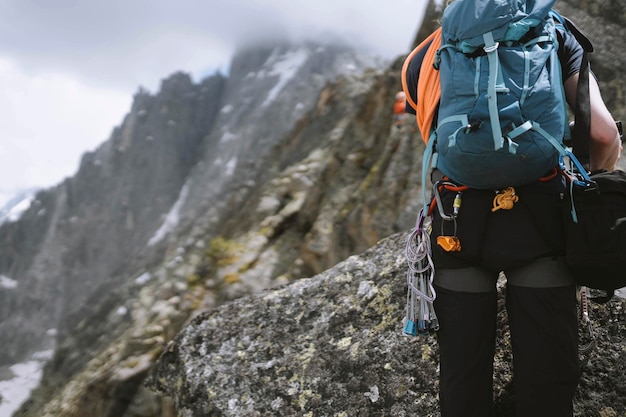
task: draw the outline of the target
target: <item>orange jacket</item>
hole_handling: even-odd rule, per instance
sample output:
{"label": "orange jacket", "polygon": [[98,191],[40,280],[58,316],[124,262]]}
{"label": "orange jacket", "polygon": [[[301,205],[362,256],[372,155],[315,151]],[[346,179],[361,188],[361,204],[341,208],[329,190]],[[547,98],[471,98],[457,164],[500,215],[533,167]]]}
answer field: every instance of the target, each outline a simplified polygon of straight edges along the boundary
{"label": "orange jacket", "polygon": [[397,99],[394,103],[393,110],[394,114],[398,115],[401,114],[405,113],[406,102],[406,98],[402,97]]}

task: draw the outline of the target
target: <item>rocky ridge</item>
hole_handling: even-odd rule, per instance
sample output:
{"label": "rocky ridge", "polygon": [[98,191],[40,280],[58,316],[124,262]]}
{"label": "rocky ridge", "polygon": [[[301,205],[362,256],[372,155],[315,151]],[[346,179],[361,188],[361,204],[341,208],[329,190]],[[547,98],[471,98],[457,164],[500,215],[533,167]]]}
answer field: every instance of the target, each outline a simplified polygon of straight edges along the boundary
{"label": "rocky ridge", "polygon": [[[0,344],[12,356],[49,327],[60,327],[55,357],[46,366],[42,383],[17,416],[49,416],[302,415],[401,415],[419,409],[418,415],[436,415],[436,347],[431,339],[405,338],[398,333],[403,305],[402,232],[412,227],[418,204],[422,141],[409,123],[399,129],[392,127],[392,97],[399,88],[400,58],[386,69],[351,53],[311,47],[301,77],[282,78],[275,70],[302,59],[302,48],[281,46],[267,50],[246,51],[235,59],[230,77],[217,74],[196,84],[182,72],[165,80],[158,95],[139,90],[130,112],[105,145],[85,156],[77,177],[39,194],[35,205],[19,221],[0,226],[0,272],[27,289],[17,298],[8,290],[0,290],[0,330],[17,336]],[[624,305],[618,300],[591,312],[599,328],[599,345],[589,363],[577,400],[577,415],[623,415]],[[597,54],[593,65],[616,118],[626,120],[618,67],[623,57],[617,53],[607,62]],[[497,401],[502,416],[511,415],[505,321],[497,361]],[[595,29],[614,24],[597,6],[561,1],[557,5]],[[22,304],[50,312],[43,319],[31,309],[16,321],[13,314]],[[598,52],[616,43],[598,33],[592,38]],[[62,300],[57,306],[45,303],[50,293]],[[290,385],[268,384],[271,375]],[[624,37],[617,26],[611,36]],[[241,393],[229,383],[240,382]]]}

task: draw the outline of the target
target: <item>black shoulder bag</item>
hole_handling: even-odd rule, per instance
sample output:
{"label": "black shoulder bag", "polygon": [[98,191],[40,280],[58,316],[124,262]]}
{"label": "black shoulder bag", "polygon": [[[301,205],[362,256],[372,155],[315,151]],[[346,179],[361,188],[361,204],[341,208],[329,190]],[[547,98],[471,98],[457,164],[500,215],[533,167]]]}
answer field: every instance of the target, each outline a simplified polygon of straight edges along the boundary
{"label": "black shoulder bag", "polygon": [[579,285],[594,289],[607,291],[607,300],[610,299],[616,289],[626,287],[626,172],[620,171],[607,172],[603,171],[589,175],[590,180],[573,181],[568,188],[565,199],[565,228],[567,260]]}
{"label": "black shoulder bag", "polygon": [[[568,185],[565,197],[564,211],[567,260],[579,285],[594,289],[605,290],[608,296],[596,299],[601,302],[610,300],[616,289],[626,287],[626,172],[617,170],[612,172],[606,171],[587,173],[584,168],[574,173],[575,177]],[[585,44],[581,43],[585,51],[579,77],[575,115],[575,122],[572,133],[573,158],[585,161],[588,157],[588,140],[590,132],[589,68],[587,54],[593,50],[589,41]],[[617,122],[618,129],[622,135],[621,123]],[[570,28],[575,26],[569,22]]]}

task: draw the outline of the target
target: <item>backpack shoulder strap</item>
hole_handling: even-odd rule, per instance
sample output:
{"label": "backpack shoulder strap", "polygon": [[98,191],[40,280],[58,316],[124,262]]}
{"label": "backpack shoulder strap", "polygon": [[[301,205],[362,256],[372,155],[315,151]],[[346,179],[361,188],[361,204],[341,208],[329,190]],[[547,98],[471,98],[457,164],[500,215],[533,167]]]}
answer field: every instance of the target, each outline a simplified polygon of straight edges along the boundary
{"label": "backpack shoulder strap", "polygon": [[577,27],[571,20],[561,15],[553,9],[550,13],[559,26],[574,36],[583,49],[583,54],[576,92],[576,104],[574,110],[574,127],[571,133],[571,145],[575,156],[585,162],[589,160],[589,149],[588,140],[590,133],[590,123],[591,113],[589,91],[589,63],[588,54],[594,51],[592,43]]}

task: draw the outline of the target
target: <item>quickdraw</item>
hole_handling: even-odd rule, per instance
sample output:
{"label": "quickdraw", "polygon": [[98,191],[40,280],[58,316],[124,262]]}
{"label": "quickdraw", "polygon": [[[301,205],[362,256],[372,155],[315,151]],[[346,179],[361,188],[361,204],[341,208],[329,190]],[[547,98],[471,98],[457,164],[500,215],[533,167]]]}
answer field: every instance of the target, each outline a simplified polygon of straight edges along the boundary
{"label": "quickdraw", "polygon": [[408,265],[407,280],[408,291],[403,333],[410,336],[429,334],[437,330],[439,326],[433,305],[436,294],[433,284],[434,268],[431,254],[430,237],[431,226],[423,210],[421,210],[414,230],[409,237],[406,246],[406,257]]}

